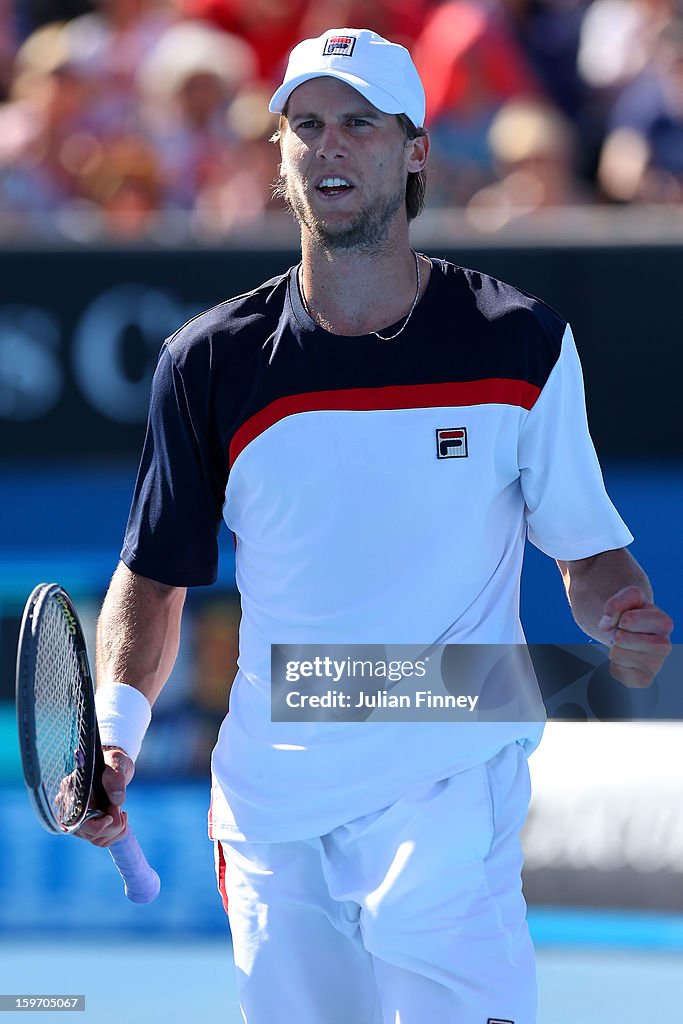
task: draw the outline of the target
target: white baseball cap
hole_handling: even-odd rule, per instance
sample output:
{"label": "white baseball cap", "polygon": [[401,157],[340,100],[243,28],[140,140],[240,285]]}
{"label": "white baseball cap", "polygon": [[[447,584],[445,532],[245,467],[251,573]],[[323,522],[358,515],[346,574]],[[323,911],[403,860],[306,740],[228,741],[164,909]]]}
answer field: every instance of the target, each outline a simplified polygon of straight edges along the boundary
{"label": "white baseball cap", "polygon": [[390,42],[370,29],[330,29],[318,37],[302,41],[291,51],[283,83],[272,96],[268,107],[271,112],[282,113],[293,90],[306,81],[319,77],[333,77],[349,84],[380,110],[386,113],[405,114],[416,127],[423,127],[425,115],[425,96],[423,86],[409,52],[404,46]]}

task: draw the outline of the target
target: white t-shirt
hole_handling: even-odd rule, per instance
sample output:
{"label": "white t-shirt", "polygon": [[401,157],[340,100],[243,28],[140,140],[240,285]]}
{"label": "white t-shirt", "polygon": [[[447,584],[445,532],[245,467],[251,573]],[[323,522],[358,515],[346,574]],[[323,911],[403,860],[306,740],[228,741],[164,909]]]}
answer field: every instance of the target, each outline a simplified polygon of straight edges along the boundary
{"label": "white t-shirt", "polygon": [[573,560],[623,546],[633,539],[607,496],[587,426],[580,366],[570,328],[540,301],[481,274],[435,260],[428,288],[405,331],[392,341],[332,336],[312,323],[301,303],[294,271],[192,320],[164,346],[155,380],[148,434],[122,558],[135,572],[178,586],[209,582],[215,570],[215,530],[220,511],[236,539],[237,583],[242,600],[239,670],[214,753],[210,834],[215,838],[278,841],[323,834],[341,823],[390,804],[414,787],[466,770],[517,739],[531,751],[541,738],[541,722],[271,722],[270,717],[270,644],[523,644],[519,612],[519,589],[525,536],[554,559]]}

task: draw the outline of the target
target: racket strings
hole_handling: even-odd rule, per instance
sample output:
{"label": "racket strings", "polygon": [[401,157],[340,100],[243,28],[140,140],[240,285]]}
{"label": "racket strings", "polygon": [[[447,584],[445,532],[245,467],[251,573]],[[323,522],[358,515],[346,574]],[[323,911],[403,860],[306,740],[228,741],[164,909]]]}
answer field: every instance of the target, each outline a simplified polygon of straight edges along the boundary
{"label": "racket strings", "polygon": [[67,829],[81,818],[85,810],[84,804],[89,798],[90,780],[86,778],[86,707],[79,653],[72,639],[72,626],[57,600],[49,600],[43,610],[37,641],[35,680],[35,704],[36,738],[42,784],[47,798],[58,821]]}

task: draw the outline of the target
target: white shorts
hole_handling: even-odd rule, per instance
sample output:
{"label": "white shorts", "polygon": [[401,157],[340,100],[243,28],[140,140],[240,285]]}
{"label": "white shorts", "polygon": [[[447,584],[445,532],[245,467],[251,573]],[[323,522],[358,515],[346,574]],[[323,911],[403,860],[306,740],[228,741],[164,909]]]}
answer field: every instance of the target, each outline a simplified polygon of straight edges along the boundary
{"label": "white shorts", "polygon": [[535,967],[520,879],[522,860],[519,833],[526,817],[530,795],[528,766],[523,748],[515,742],[490,761],[442,781],[417,788],[390,807],[356,819],[318,838],[272,844],[222,841],[216,844],[220,888],[227,899],[242,1013],[246,1024],[506,1024],[534,1024],[536,1017]]}

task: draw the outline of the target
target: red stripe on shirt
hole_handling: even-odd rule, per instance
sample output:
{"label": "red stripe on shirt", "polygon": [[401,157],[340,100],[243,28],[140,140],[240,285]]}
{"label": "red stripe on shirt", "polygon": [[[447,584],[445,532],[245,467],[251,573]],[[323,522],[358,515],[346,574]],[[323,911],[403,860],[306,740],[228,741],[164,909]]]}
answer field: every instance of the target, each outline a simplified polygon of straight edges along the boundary
{"label": "red stripe on shirt", "polygon": [[282,419],[295,414],[316,411],[367,411],[493,404],[515,405],[530,411],[540,393],[539,387],[522,380],[514,379],[491,378],[467,382],[451,382],[435,384],[404,385],[373,388],[356,388],[303,393],[277,399],[245,421],[234,434],[230,446],[230,464],[232,465],[243,449],[252,441]]}

